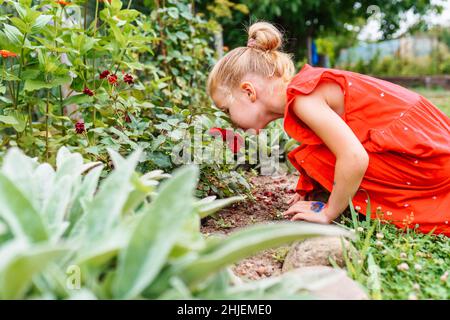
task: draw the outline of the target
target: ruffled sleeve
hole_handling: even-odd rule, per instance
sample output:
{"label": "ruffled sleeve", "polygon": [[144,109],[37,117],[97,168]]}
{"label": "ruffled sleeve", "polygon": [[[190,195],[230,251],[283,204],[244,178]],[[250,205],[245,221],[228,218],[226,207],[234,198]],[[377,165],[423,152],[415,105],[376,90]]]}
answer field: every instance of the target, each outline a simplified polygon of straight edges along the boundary
{"label": "ruffled sleeve", "polygon": [[[311,145],[323,144],[323,141],[300,119],[296,116],[293,110],[293,102],[296,97],[301,94],[306,95],[311,93],[317,86],[321,80],[333,81],[339,84],[343,90],[345,96],[347,88],[347,82],[344,74],[342,74],[337,70],[330,71],[330,69],[320,68],[314,68],[306,64],[305,64],[301,71],[293,78],[287,88],[287,101],[285,109],[284,126],[285,131],[294,139],[300,142]],[[343,118],[345,122],[345,112]]]}

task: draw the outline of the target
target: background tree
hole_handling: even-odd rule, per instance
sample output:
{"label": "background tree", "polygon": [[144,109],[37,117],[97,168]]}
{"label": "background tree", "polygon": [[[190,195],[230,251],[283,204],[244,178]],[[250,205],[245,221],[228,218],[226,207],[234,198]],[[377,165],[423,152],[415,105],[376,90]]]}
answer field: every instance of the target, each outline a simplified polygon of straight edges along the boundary
{"label": "background tree", "polygon": [[334,37],[335,53],[341,48],[353,44],[356,40],[356,35],[367,22],[370,17],[375,16],[380,19],[380,27],[382,34],[382,39],[388,39],[398,30],[404,13],[411,10],[419,16],[419,25],[423,16],[431,12],[439,13],[443,9],[438,5],[432,4],[430,0],[409,0],[397,1],[369,0],[354,1],[346,0],[333,1],[307,0],[282,0],[278,1],[262,0],[257,1],[247,0],[234,1],[235,5],[245,5],[248,9],[248,14],[243,10],[233,10],[227,15],[217,16],[217,7],[227,7],[233,9],[240,9],[230,5],[230,1],[218,0],[195,0],[196,10],[203,11],[208,15],[217,19],[226,31],[224,35],[224,44],[230,47],[243,46],[246,42],[245,27],[257,20],[266,20],[272,22],[285,31],[287,42],[285,49],[295,54],[296,58],[300,59],[307,56],[308,40],[320,37]]}

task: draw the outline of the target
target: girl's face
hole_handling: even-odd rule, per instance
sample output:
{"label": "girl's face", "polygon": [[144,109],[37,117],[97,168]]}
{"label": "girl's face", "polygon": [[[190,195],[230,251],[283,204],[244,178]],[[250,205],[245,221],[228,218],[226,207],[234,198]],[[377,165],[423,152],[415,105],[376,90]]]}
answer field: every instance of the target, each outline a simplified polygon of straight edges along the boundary
{"label": "girl's face", "polygon": [[257,132],[272,121],[283,116],[283,113],[276,109],[273,105],[279,104],[279,96],[274,92],[273,85],[265,85],[259,81],[244,81],[236,88],[229,90],[225,88],[218,88],[212,97],[216,107],[229,114],[231,121],[237,126],[245,130],[249,129],[253,129]]}

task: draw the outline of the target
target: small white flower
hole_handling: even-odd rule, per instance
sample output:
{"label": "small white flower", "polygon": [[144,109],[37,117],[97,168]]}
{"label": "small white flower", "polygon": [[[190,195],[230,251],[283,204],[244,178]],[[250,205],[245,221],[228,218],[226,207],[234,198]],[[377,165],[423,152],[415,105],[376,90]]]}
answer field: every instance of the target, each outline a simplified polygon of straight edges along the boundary
{"label": "small white flower", "polygon": [[409,267],[407,263],[402,263],[398,265],[397,268],[398,270],[403,271],[409,270]]}
{"label": "small white flower", "polygon": [[377,233],[376,236],[377,239],[383,239],[384,238],[384,234],[380,233]]}
{"label": "small white flower", "polygon": [[418,283],[414,283],[413,285],[413,289],[418,290],[420,290],[420,285]]}
{"label": "small white flower", "polygon": [[389,217],[390,215],[391,217],[392,213],[391,211],[387,211],[386,213]]}
{"label": "small white flower", "polygon": [[416,294],[412,293],[410,293],[408,297],[408,300],[417,300],[417,298]]}
{"label": "small white flower", "polygon": [[375,242],[376,246],[383,246],[383,242],[378,240]]}
{"label": "small white flower", "polygon": [[414,268],[416,271],[421,271],[422,270],[422,266],[420,264],[416,264],[415,263]]}
{"label": "small white flower", "polygon": [[358,227],[357,230],[359,232],[363,232],[364,230],[364,228],[362,227]]}
{"label": "small white flower", "polygon": [[381,205],[380,207],[379,205],[377,208],[378,211],[381,211],[382,209]]}
{"label": "small white flower", "polygon": [[361,211],[361,207],[359,206],[355,206],[355,210],[359,211],[360,209]]}
{"label": "small white flower", "polygon": [[407,254],[403,252],[400,253],[400,258],[403,259],[407,258]]}
{"label": "small white flower", "polygon": [[449,273],[447,270],[440,278],[441,281],[446,282],[448,278],[449,274]]}
{"label": "small white flower", "polygon": [[385,250],[382,251],[382,254],[385,255],[389,252],[385,249]]}

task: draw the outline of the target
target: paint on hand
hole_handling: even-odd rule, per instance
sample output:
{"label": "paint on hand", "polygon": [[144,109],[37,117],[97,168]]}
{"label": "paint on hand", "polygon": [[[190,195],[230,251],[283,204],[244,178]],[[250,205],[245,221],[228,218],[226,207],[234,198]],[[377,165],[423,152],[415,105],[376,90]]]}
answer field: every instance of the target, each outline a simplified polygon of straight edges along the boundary
{"label": "paint on hand", "polygon": [[325,202],[315,201],[311,203],[311,205],[310,209],[315,212],[318,213],[320,213],[325,206]]}

